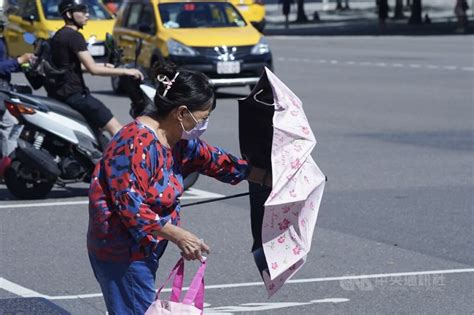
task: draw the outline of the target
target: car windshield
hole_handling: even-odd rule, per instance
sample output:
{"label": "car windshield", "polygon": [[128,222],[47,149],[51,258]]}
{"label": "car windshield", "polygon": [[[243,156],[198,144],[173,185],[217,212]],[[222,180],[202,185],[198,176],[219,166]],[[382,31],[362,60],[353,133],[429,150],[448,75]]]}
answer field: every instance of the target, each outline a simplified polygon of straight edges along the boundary
{"label": "car windshield", "polygon": [[242,27],[247,24],[235,7],[228,3],[222,2],[190,2],[186,3],[167,3],[159,4],[159,10],[164,28],[201,28],[224,27]]}
{"label": "car windshield", "polygon": [[[89,19],[93,20],[95,19],[100,20],[107,19],[111,19],[113,18],[109,12],[96,0],[87,0],[86,2],[88,7]],[[45,17],[47,19],[62,19],[62,17],[58,11],[58,6],[59,0],[41,0]]]}

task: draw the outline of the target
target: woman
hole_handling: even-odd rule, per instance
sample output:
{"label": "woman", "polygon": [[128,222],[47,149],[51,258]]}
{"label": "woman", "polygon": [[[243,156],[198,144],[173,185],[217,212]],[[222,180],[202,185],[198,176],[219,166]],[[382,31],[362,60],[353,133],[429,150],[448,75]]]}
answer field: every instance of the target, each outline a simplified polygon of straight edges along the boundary
{"label": "woman", "polygon": [[94,172],[89,195],[89,210],[88,251],[94,273],[101,287],[109,314],[143,314],[155,298],[154,282],[159,260],[169,240],[177,245],[187,261],[201,259],[203,253],[209,253],[209,246],[191,232],[179,227],[180,197],[183,192],[183,176],[192,172],[197,171],[227,183],[236,184],[245,179],[270,185],[272,179],[261,169],[251,168],[245,160],[239,159],[216,147],[211,146],[198,138],[204,131],[215,104],[213,88],[204,74],[185,70],[178,70],[166,65],[159,69],[157,78],[160,83],[154,101],[154,107],[146,109],[146,114],[125,126],[112,138]]}

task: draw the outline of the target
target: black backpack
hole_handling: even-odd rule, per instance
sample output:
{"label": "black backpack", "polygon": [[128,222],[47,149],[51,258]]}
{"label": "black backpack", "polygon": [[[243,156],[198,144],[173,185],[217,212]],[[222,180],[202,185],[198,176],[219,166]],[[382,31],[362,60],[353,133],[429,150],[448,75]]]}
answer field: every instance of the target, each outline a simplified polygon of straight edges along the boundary
{"label": "black backpack", "polygon": [[50,39],[45,40],[41,38],[37,44],[37,48],[35,54],[38,58],[31,67],[25,71],[25,75],[31,86],[36,90],[44,86],[48,92],[57,90],[65,82],[65,78],[69,70],[68,68],[58,68],[53,65],[51,58],[51,52]]}

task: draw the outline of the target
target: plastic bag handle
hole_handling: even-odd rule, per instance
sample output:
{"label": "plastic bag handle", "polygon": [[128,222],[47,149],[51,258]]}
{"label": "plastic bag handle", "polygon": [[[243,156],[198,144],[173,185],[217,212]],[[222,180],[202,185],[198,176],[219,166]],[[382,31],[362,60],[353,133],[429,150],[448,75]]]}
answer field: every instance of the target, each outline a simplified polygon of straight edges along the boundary
{"label": "plastic bag handle", "polygon": [[203,311],[204,297],[204,275],[206,267],[206,260],[201,261],[201,265],[196,273],[184,298],[182,303],[191,305],[194,301],[194,306],[199,309]]}
{"label": "plastic bag handle", "polygon": [[156,300],[160,299],[159,298],[159,295],[162,290],[167,284],[174,275],[174,277],[173,284],[170,299],[170,301],[177,302],[179,302],[180,296],[182,291],[184,276],[184,259],[180,258],[173,269],[168,277],[161,287],[158,290],[156,296]]}

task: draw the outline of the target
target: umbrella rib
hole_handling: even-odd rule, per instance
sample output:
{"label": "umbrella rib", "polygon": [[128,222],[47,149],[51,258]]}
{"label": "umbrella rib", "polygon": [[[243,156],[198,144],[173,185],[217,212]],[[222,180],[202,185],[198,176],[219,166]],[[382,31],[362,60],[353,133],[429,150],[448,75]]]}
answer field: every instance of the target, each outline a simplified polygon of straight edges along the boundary
{"label": "umbrella rib", "polygon": [[181,208],[187,207],[190,206],[203,204],[215,202],[224,200],[236,198],[249,195],[256,195],[261,193],[268,192],[271,190],[269,189],[262,189],[262,190],[251,193],[249,192],[237,194],[232,195],[223,197],[215,198],[202,201],[195,202],[182,205]]}

